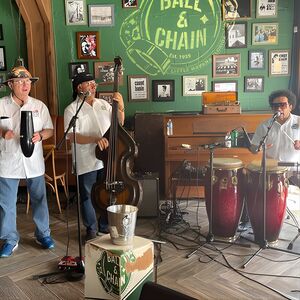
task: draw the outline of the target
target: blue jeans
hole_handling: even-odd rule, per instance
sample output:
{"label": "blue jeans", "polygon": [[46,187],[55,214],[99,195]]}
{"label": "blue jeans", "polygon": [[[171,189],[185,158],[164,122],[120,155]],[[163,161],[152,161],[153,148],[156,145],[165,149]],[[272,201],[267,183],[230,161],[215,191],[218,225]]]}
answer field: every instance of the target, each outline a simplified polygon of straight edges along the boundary
{"label": "blue jeans", "polygon": [[[16,211],[17,195],[19,183],[19,179],[6,178],[0,177],[0,238],[13,245],[17,243],[20,238],[17,230],[16,217]],[[39,239],[50,235],[49,222],[49,214],[46,193],[45,179],[44,175],[33,178],[26,179],[28,190],[30,194],[33,220],[36,226],[35,233],[35,237]]]}
{"label": "blue jeans", "polygon": [[97,233],[98,229],[98,222],[96,214],[91,198],[91,193],[93,185],[103,176],[103,169],[99,169],[101,170],[92,171],[78,176],[79,182],[79,190],[80,194],[82,219],[83,223],[86,228],[87,232],[92,232]]}

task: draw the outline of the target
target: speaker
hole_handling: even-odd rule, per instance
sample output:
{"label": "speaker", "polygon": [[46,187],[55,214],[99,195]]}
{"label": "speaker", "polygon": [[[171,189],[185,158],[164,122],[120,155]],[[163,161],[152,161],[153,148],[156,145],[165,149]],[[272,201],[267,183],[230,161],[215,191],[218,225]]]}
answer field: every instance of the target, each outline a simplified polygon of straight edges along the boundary
{"label": "speaker", "polygon": [[159,174],[155,173],[154,174],[150,173],[151,174],[142,175],[140,182],[141,182],[142,187],[143,191],[143,195],[141,203],[139,206],[138,214],[138,217],[157,217],[158,215],[159,192],[159,180],[158,175]]}

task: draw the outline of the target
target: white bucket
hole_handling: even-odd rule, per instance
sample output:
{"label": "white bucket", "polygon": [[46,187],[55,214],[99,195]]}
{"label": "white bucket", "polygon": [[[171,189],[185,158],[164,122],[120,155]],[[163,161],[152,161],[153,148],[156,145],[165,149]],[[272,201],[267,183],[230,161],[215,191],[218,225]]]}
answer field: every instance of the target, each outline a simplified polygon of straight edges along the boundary
{"label": "white bucket", "polygon": [[113,243],[117,245],[131,245],[133,241],[134,233],[135,235],[135,230],[137,215],[138,208],[136,206],[126,205],[112,205],[107,208],[108,216],[108,222],[110,235]]}

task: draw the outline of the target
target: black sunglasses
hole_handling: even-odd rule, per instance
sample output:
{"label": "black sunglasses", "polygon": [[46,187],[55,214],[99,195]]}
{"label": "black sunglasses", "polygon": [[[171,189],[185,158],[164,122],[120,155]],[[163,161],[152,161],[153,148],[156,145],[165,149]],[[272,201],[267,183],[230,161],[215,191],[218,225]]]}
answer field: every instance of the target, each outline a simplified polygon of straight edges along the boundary
{"label": "black sunglasses", "polygon": [[272,103],[271,106],[273,109],[276,109],[280,107],[281,108],[286,108],[287,107],[289,103],[285,102],[283,103]]}

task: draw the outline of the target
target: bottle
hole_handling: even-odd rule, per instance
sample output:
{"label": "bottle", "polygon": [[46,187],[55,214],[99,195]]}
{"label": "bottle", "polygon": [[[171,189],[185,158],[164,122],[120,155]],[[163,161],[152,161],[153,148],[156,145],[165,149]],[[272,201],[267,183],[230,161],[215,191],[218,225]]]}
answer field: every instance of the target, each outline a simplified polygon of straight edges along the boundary
{"label": "bottle", "polygon": [[225,147],[230,148],[231,148],[232,143],[231,142],[231,137],[230,133],[227,133],[225,137]]}
{"label": "bottle", "polygon": [[233,147],[237,147],[237,145],[238,131],[236,130],[232,130],[230,135],[231,141],[231,146]]}
{"label": "bottle", "polygon": [[168,136],[173,135],[173,124],[171,119],[169,119],[167,123],[167,134]]}

